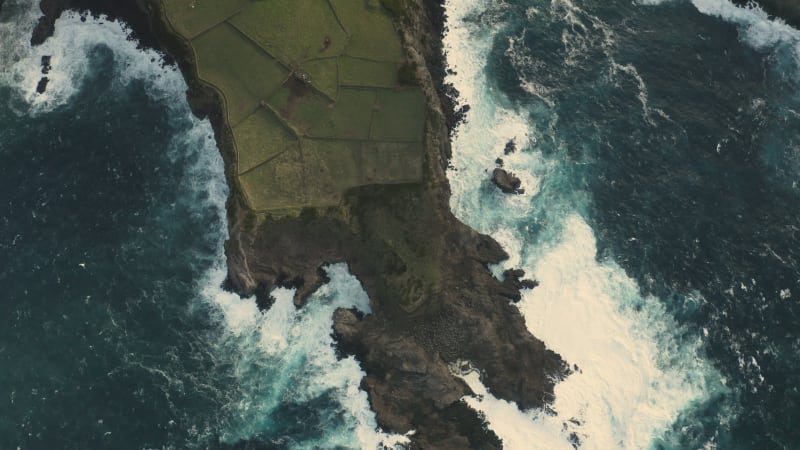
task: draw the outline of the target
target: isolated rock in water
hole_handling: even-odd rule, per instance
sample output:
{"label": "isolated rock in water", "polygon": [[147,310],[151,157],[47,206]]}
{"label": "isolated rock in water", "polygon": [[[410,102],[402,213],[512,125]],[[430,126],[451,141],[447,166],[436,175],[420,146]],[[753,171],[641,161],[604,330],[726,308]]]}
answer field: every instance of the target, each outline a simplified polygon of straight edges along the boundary
{"label": "isolated rock in water", "polygon": [[50,71],[52,67],[51,66],[51,56],[46,55],[41,57],[41,68],[42,66],[41,72],[42,74],[47,75]]}
{"label": "isolated rock in water", "polygon": [[500,168],[497,168],[493,170],[492,180],[497,187],[501,189],[502,192],[509,194],[520,194],[524,193],[524,189],[521,189],[521,180],[512,173]]}
{"label": "isolated rock in water", "polygon": [[504,149],[504,153],[505,155],[509,155],[516,152],[516,145],[514,140],[509,140],[506,144]]}
{"label": "isolated rock in water", "polygon": [[49,81],[48,76],[47,78],[46,76],[41,78],[37,85],[36,90],[37,93],[42,94],[46,91],[46,88]]}

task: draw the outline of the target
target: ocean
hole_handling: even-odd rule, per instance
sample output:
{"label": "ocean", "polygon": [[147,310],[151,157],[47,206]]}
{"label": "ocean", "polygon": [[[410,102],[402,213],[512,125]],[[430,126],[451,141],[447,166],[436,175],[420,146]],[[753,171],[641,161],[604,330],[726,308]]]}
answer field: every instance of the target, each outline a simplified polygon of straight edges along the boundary
{"label": "ocean", "polygon": [[[547,410],[523,412],[488,393],[474,374],[466,377],[476,394],[464,400],[482,413],[508,449],[800,449],[800,379],[800,272],[797,234],[800,230],[800,32],[753,8],[736,8],[726,0],[550,0],[449,0],[445,46],[451,71],[448,78],[471,109],[454,135],[450,177],[455,215],[501,242],[512,258],[491,270],[519,267],[541,283],[518,304],[532,333],[565,358],[575,372],[556,386],[555,402]],[[405,438],[378,430],[360,381],[363,373],[354,358],[336,359],[330,334],[331,314],[338,307],[355,307],[369,314],[369,299],[343,264],[327,267],[331,280],[300,311],[293,308],[291,290],[275,290],[276,304],[266,313],[259,312],[254,302],[223,291],[226,188],[222,164],[209,122],[191,116],[180,72],[152,51],[138,49],[124,25],[68,12],[56,23],[55,36],[37,49],[27,43],[39,9],[32,0],[6,0],[0,11],[0,335],[0,449],[364,448],[392,447]],[[498,160],[523,180],[524,195],[503,195],[488,180]],[[47,92],[36,95],[43,55],[52,57]],[[510,140],[517,151],[503,153]]]}

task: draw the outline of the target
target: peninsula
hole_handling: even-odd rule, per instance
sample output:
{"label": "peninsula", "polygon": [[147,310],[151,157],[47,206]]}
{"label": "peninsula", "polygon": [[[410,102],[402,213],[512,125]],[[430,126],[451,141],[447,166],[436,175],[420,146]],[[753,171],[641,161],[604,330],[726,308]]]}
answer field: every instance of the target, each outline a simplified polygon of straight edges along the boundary
{"label": "peninsula", "polygon": [[372,314],[364,316],[352,310],[336,310],[333,329],[340,353],[356,355],[366,373],[363,383],[380,426],[389,431],[411,434],[412,449],[502,448],[501,442],[476,413],[459,400],[471,391],[458,376],[460,371],[476,369],[491,392],[524,408],[540,408],[552,399],[554,382],[570,373],[562,359],[529,333],[514,301],[519,300],[521,288],[535,286],[518,270],[507,272],[504,282],[495,278],[486,267],[508,257],[496,242],[456,220],[449,208],[450,191],[446,171],[450,152],[449,133],[457,118],[445,85],[441,37],[444,13],[440,0],[74,0],[41,0],[43,15],[31,41],[38,44],[52,34],[53,23],[64,8],[86,9],[128,22],[142,43],[160,49],[178,64],[189,86],[187,98],[196,115],[210,118],[223,159],[230,192],[227,207],[230,239],[226,243],[228,270],[227,288],[245,296],[254,296],[262,310],[271,307],[270,291],[276,286],[296,287],[296,305],[301,308],[309,295],[326,281],[321,266],[345,261],[371,298]]}

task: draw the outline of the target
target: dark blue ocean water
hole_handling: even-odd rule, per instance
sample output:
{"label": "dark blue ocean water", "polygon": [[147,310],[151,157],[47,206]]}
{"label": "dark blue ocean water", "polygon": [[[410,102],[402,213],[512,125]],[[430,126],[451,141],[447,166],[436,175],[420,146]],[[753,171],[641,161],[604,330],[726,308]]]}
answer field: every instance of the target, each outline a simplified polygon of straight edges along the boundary
{"label": "dark blue ocean water", "polygon": [[[0,448],[161,448],[191,439],[190,433],[214,433],[218,409],[232,389],[225,384],[223,362],[206,350],[212,333],[206,311],[190,308],[196,283],[216,258],[220,218],[218,208],[190,185],[199,177],[208,176],[194,166],[211,136],[206,132],[187,138],[194,125],[187,115],[147,96],[143,81],[117,86],[114,55],[110,47],[96,46],[87,56],[94,68],[78,84],[78,93],[67,103],[36,112],[9,85],[0,85],[0,281],[3,290],[0,305]],[[204,377],[211,370],[218,378]]]}
{"label": "dark blue ocean water", "polygon": [[[530,437],[517,442],[506,436],[507,448],[548,448],[543,435],[587,448],[652,448],[799,449],[800,268],[798,260],[800,149],[800,34],[757,13],[710,0],[652,2],[563,0],[466,0],[453,9],[451,28],[465,44],[449,57],[480,75],[455,80],[474,107],[455,145],[454,208],[463,219],[503,241],[514,260],[543,283],[520,304],[533,331],[583,371],[564,382],[561,409],[514,430]],[[173,68],[161,68],[156,55],[139,53],[118,27],[68,16],[57,24],[56,39],[33,51],[26,44],[36,10],[28,2],[7,0],[0,12],[0,420],[0,448],[217,448],[244,440],[264,448],[371,448],[381,440],[359,384],[361,373],[354,360],[337,361],[330,347],[330,314],[336,306],[369,306],[362,290],[342,266],[331,269],[333,280],[304,311],[293,309],[290,292],[281,292],[270,314],[260,315],[253,302],[222,292],[225,188],[221,164],[208,123],[192,118],[183,98],[184,85]],[[499,155],[524,179],[527,195],[509,198],[495,192],[484,175]],[[50,90],[43,96],[34,95],[40,56],[53,56]],[[503,156],[505,140],[515,138],[519,152]],[[475,136],[494,138],[488,146]]]}
{"label": "dark blue ocean water", "polygon": [[[487,41],[484,90],[502,99],[495,102],[523,117],[530,127],[523,151],[536,155],[530,162],[512,162],[512,169],[539,177],[541,191],[530,201],[534,208],[547,208],[514,225],[530,246],[541,245],[564,208],[572,208],[589,224],[597,242],[596,260],[602,263],[612,261],[636,282],[641,296],[655,296],[677,326],[672,339],[703,342],[697,356],[709,362],[720,375],[726,388],[699,396],[653,447],[667,448],[774,449],[800,449],[800,303],[800,31],[768,20],[761,11],[736,8],[726,1],[671,1],[655,2],[559,0],[546,1],[510,0],[478,3],[465,17],[474,39]],[[538,167],[542,160],[558,166],[558,178]],[[492,156],[503,156],[501,141]]]}

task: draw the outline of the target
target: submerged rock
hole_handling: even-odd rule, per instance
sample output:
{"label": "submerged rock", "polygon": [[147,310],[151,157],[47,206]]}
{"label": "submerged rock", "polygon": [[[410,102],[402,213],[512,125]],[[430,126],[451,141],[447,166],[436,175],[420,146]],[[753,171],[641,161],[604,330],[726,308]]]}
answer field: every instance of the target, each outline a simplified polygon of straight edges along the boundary
{"label": "submerged rock", "polygon": [[509,194],[520,194],[524,193],[524,189],[521,189],[521,180],[512,173],[500,168],[496,168],[493,172],[492,179],[493,183],[503,192]]}

